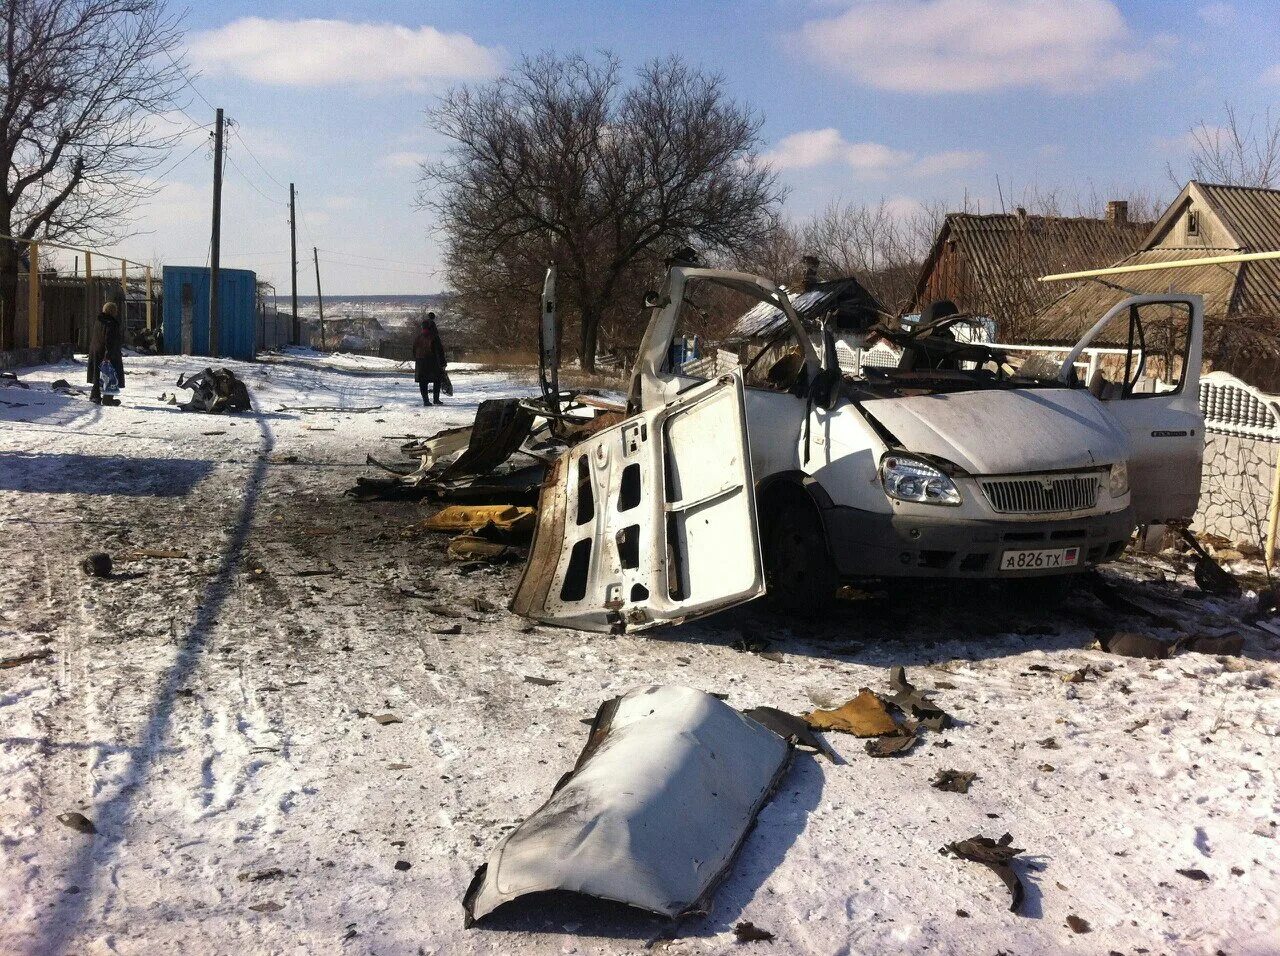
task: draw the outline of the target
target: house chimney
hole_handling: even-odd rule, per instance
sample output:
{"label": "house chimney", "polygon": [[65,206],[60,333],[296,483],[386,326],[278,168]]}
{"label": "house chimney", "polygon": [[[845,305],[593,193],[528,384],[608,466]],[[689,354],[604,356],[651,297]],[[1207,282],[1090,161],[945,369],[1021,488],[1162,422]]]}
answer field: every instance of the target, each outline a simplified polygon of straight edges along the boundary
{"label": "house chimney", "polygon": [[1107,203],[1106,212],[1106,220],[1116,224],[1123,224],[1128,222],[1128,202],[1125,200],[1112,200]]}
{"label": "house chimney", "polygon": [[802,256],[802,262],[804,266],[804,271],[802,283],[802,291],[809,291],[817,284],[818,276],[819,259],[816,255],[810,254]]}

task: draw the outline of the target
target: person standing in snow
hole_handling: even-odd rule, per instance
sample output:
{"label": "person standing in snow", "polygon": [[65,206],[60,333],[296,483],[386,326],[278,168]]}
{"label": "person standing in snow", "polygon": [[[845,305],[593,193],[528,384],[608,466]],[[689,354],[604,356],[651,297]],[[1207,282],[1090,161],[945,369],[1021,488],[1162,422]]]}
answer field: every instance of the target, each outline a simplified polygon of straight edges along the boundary
{"label": "person standing in snow", "polygon": [[119,405],[119,401],[114,396],[114,392],[124,387],[125,379],[122,358],[122,340],[121,325],[118,315],[118,308],[115,302],[107,302],[91,328],[87,378],[92,385],[90,400],[96,404]]}
{"label": "person standing in snow", "polygon": [[418,384],[424,405],[441,404],[440,399],[441,384],[448,378],[445,371],[446,361],[444,349],[436,322],[435,312],[428,312],[413,343],[413,351],[415,363],[415,380]]}

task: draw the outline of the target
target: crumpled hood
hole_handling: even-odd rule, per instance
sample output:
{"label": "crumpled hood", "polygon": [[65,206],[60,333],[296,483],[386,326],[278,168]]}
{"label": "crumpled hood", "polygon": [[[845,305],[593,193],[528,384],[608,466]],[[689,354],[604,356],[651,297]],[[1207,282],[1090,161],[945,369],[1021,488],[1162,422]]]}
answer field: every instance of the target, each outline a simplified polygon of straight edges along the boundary
{"label": "crumpled hood", "polygon": [[1086,468],[1129,458],[1129,440],[1100,402],[1084,389],[1049,389],[989,390],[898,398],[865,400],[863,408],[901,442],[904,450],[938,456],[977,476]]}

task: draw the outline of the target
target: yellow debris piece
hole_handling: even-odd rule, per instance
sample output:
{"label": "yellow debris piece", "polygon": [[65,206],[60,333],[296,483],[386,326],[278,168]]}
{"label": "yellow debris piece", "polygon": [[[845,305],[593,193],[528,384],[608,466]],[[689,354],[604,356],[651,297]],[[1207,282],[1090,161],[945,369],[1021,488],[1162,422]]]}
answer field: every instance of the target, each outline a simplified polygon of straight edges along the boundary
{"label": "yellow debris piece", "polygon": [[447,506],[419,524],[423,530],[455,533],[464,532],[475,532],[490,526],[514,536],[532,533],[536,520],[535,508],[506,505],[475,506]]}
{"label": "yellow debris piece", "polygon": [[900,729],[890,714],[881,698],[867,688],[863,688],[856,697],[834,710],[816,710],[807,715],[805,719],[811,728],[844,732],[860,737],[874,737],[898,733]]}

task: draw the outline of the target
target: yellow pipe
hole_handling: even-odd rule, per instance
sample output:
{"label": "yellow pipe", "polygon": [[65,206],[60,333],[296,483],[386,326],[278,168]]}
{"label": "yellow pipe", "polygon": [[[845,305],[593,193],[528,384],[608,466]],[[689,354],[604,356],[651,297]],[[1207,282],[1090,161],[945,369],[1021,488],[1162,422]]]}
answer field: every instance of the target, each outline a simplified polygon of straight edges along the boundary
{"label": "yellow pipe", "polygon": [[1280,449],[1278,449],[1274,470],[1265,547],[1265,564],[1268,570],[1274,568],[1274,558],[1277,541],[1277,531],[1280,526]]}
{"label": "yellow pipe", "polygon": [[[89,250],[84,248],[60,244],[44,240],[34,240],[10,235],[0,234],[0,239],[7,239],[12,241],[26,243],[30,245],[39,244],[49,248],[88,254]],[[141,267],[146,264],[113,255],[99,252],[100,257],[117,260],[122,262]]]}
{"label": "yellow pipe", "polygon": [[39,258],[40,244],[34,241],[29,244],[28,312],[28,347],[35,348],[41,346],[40,297],[40,277]]}
{"label": "yellow pipe", "polygon": [[1280,251],[1271,251],[1258,253],[1246,253],[1162,262],[1110,267],[1101,269],[1049,275],[1040,278],[1040,282],[1062,281],[1140,272],[1255,261],[1280,259]]}

